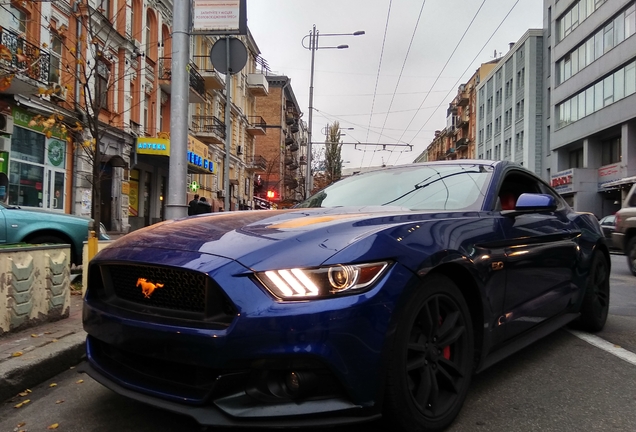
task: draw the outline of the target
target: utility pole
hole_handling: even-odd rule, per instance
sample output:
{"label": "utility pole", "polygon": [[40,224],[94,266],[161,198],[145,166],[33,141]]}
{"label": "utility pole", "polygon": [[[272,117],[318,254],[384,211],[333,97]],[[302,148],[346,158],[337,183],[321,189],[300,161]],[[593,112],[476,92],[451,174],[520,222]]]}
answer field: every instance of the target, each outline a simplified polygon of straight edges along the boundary
{"label": "utility pole", "polygon": [[174,0],[173,7],[173,19],[171,79],[171,106],[169,176],[166,210],[166,219],[176,219],[187,215],[186,193],[188,129],[187,124],[189,97],[189,45],[190,0]]}

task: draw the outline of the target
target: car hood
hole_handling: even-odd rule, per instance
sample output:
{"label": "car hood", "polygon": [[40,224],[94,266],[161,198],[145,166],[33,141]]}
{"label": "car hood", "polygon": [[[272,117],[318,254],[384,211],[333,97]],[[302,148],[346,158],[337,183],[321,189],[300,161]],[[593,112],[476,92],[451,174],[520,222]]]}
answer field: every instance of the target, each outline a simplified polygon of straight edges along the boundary
{"label": "car hood", "polygon": [[91,218],[82,216],[63,213],[44,209],[32,208],[27,208],[9,207],[3,209],[5,215],[17,218],[35,220],[33,219],[42,220],[51,220],[74,223],[88,224]]}
{"label": "car hood", "polygon": [[[285,266],[314,266],[319,265],[338,252],[360,239],[391,226],[410,223],[431,217],[431,213],[415,213],[407,209],[378,207],[348,208],[341,207],[325,209],[317,208],[267,211],[248,211],[217,213],[167,221],[133,232],[119,239],[109,247],[108,259],[117,259],[118,254],[112,249],[123,249],[129,252],[135,248],[139,251],[154,249],[188,251],[219,256],[237,261],[247,267],[255,270]],[[437,220],[440,215],[435,211]]]}

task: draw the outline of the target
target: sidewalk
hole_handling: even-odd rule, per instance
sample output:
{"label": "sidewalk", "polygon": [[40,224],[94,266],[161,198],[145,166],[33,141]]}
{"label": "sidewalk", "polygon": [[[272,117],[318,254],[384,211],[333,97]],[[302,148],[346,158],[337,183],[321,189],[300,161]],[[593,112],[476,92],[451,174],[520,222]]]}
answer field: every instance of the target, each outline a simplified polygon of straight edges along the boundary
{"label": "sidewalk", "polygon": [[72,295],[69,317],[55,322],[46,323],[21,331],[0,337],[0,403],[22,391],[38,384],[79,363],[85,354],[84,344],[86,335],[82,327],[82,295]]}

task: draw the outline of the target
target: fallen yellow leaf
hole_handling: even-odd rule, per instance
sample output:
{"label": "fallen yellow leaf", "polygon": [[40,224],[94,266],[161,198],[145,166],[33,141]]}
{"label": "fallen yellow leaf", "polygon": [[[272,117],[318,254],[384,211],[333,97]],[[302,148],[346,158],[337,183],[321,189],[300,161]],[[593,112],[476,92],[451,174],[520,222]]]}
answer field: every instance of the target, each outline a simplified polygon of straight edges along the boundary
{"label": "fallen yellow leaf", "polygon": [[56,383],[52,383],[48,386],[51,387],[55,387],[58,385]]}
{"label": "fallen yellow leaf", "polygon": [[36,334],[31,334],[32,339],[33,338],[35,338],[40,337]]}
{"label": "fallen yellow leaf", "polygon": [[75,383],[80,384],[84,382],[84,380],[82,379],[79,380]]}
{"label": "fallen yellow leaf", "polygon": [[18,357],[24,354],[20,351],[19,351],[17,352],[12,353],[12,357]]}
{"label": "fallen yellow leaf", "polygon": [[29,393],[33,392],[29,389],[26,389],[27,394],[28,393]]}
{"label": "fallen yellow leaf", "polygon": [[28,392],[25,391],[25,392],[18,393],[20,394],[18,395],[23,397],[28,395]]}
{"label": "fallen yellow leaf", "polygon": [[58,400],[57,399],[56,404],[60,404],[64,402],[64,400]]}
{"label": "fallen yellow leaf", "polygon": [[19,403],[13,407],[17,408],[20,408],[26,404],[30,402],[30,400],[28,399],[26,400],[22,401],[24,402]]}
{"label": "fallen yellow leaf", "polygon": [[17,424],[17,427],[21,427],[25,425],[27,423],[25,422],[21,422]]}
{"label": "fallen yellow leaf", "polygon": [[52,342],[58,342],[58,340],[56,339],[52,339]]}
{"label": "fallen yellow leaf", "polygon": [[49,429],[57,429],[59,425],[58,423],[55,423],[50,425],[46,428]]}
{"label": "fallen yellow leaf", "polygon": [[49,335],[47,334],[52,334],[52,332],[48,331],[43,333],[45,334]]}

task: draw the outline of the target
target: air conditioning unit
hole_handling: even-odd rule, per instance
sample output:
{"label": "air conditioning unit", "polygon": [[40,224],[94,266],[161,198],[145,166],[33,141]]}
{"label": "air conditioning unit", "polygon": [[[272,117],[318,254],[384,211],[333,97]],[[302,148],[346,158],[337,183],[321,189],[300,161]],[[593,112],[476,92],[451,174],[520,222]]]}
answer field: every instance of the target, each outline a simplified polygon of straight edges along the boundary
{"label": "air conditioning unit", "polygon": [[13,117],[9,115],[5,114],[0,114],[0,133],[9,134],[13,134],[13,125],[14,127]]}
{"label": "air conditioning unit", "polygon": [[67,93],[67,88],[62,86],[58,84],[54,84],[53,87],[53,92],[50,97],[63,101],[67,100],[66,99]]}
{"label": "air conditioning unit", "polygon": [[217,193],[217,197],[220,198],[225,198],[225,191],[223,190],[219,190]]}
{"label": "air conditioning unit", "polygon": [[11,139],[7,137],[0,137],[0,151],[7,152],[9,152],[11,149]]}

